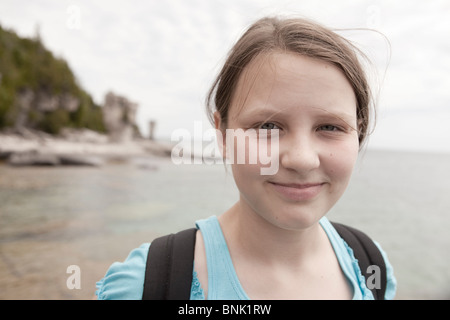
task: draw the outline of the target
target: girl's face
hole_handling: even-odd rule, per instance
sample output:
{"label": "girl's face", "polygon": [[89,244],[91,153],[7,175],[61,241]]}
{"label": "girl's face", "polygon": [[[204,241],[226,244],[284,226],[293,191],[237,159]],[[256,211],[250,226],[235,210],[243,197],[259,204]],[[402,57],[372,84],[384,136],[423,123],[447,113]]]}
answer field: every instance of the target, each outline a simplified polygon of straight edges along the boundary
{"label": "girl's face", "polygon": [[[241,129],[266,129],[272,132],[272,137],[278,137],[278,153],[279,169],[274,175],[261,175],[261,164],[237,163],[232,164],[232,170],[235,181],[240,193],[240,205],[244,212],[280,228],[292,230],[305,229],[316,223],[340,198],[347,186],[358,155],[359,146],[357,130],[356,101],[353,89],[341,71],[331,64],[315,59],[299,55],[278,52],[259,56],[247,66],[241,76],[228,113],[228,122],[224,125],[216,114],[216,128]],[[238,148],[240,144],[234,144],[234,148]],[[234,150],[235,155],[240,150]]]}

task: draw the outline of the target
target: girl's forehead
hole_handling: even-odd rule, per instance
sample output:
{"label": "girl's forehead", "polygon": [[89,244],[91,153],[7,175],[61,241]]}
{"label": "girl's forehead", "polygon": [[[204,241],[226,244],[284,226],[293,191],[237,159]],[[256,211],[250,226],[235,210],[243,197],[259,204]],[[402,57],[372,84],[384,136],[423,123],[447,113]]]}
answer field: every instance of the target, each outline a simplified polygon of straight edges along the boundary
{"label": "girl's forehead", "polygon": [[351,115],[356,112],[356,98],[352,86],[340,69],[328,62],[292,53],[273,52],[268,54],[262,54],[255,58],[243,71],[239,80],[232,100],[231,109],[232,117],[238,117],[242,111],[251,111],[256,108],[260,110],[266,107],[278,108],[301,106],[306,106],[326,110],[331,107],[330,112],[343,112],[347,110],[336,110],[336,106],[347,105]]}
{"label": "girl's forehead", "polygon": [[276,51],[262,53],[256,56],[243,70],[242,75],[261,75],[274,78],[287,76],[294,77],[311,76],[311,74],[321,74],[331,69],[343,75],[342,71],[331,63],[323,60],[291,52],[282,52],[278,50]]}

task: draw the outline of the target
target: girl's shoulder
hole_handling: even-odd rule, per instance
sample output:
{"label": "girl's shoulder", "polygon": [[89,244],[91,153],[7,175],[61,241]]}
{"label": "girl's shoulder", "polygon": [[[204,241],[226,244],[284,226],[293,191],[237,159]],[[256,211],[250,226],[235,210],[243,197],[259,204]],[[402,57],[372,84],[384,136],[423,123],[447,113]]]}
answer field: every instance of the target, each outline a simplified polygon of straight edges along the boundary
{"label": "girl's shoulder", "polygon": [[144,243],[139,247],[131,251],[125,261],[113,263],[107,271],[104,277],[96,283],[97,290],[96,293],[98,300],[140,300],[142,297],[147,257],[150,243]]}
{"label": "girl's shoulder", "polygon": [[[337,257],[343,270],[347,275],[351,275],[350,278],[360,287],[363,299],[370,297],[374,298],[367,287],[367,283],[364,275],[364,270],[361,270],[359,262],[355,256],[355,252],[342,236],[335,228],[339,224],[331,223],[325,216],[320,222],[328,236],[334,248]],[[372,239],[368,238],[376,247],[381,255],[381,257],[384,262],[385,267],[386,279],[384,299],[389,300],[394,299],[397,288],[397,281],[394,273],[394,269],[388,258],[388,256],[379,243]],[[367,248],[361,246],[361,249],[366,250]],[[361,232],[353,228],[349,228],[359,232]]]}

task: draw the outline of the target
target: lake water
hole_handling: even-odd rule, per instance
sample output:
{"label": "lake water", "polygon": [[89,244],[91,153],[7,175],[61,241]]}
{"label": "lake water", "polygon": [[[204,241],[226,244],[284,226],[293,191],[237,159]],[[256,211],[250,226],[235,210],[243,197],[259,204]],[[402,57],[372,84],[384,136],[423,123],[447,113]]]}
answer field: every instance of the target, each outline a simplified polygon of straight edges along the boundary
{"label": "lake water", "polygon": [[[124,260],[131,249],[160,235],[193,226],[195,220],[213,215],[219,215],[237,200],[237,192],[230,171],[226,173],[223,165],[173,165],[169,159],[143,159],[127,164],[111,164],[100,168],[70,167],[45,168],[41,167],[15,168],[0,164],[0,299],[89,299],[93,297],[96,281],[102,277],[112,262]],[[450,223],[450,155],[383,151],[366,151],[358,163],[350,185],[344,196],[328,215],[330,219],[346,223],[363,230],[379,242],[387,252],[398,280],[398,299],[450,298],[450,235],[449,231]],[[81,289],[68,289],[66,280],[72,275],[66,271],[70,265],[79,266],[81,273]]]}

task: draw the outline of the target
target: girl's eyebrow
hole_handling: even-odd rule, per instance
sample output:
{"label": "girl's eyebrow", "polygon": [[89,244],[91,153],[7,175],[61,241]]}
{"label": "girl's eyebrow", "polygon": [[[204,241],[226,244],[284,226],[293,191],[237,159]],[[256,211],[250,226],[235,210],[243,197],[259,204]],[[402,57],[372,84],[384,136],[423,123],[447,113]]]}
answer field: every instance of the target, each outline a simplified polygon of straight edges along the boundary
{"label": "girl's eyebrow", "polygon": [[351,128],[357,131],[357,120],[356,111],[353,115],[346,112],[338,111],[331,111],[321,108],[317,107],[313,107],[314,109],[322,111],[322,114],[317,117],[321,117],[325,119],[334,118],[332,119],[337,119],[343,122]]}
{"label": "girl's eyebrow", "polygon": [[324,114],[318,115],[317,118],[329,119],[330,118],[337,119],[346,123],[349,125],[356,120],[356,115],[354,116],[350,115],[346,113],[340,112],[327,112]]}
{"label": "girl's eyebrow", "polygon": [[242,112],[242,115],[249,117],[260,116],[264,116],[270,118],[276,115],[285,115],[287,114],[280,109],[269,109],[263,108],[265,109],[259,109],[255,108],[255,109],[246,110]]}
{"label": "girl's eyebrow", "polygon": [[[292,115],[284,110],[280,108],[275,109],[267,108],[262,109],[254,108],[247,108],[247,110],[243,110],[241,115],[248,117],[267,117],[268,120],[276,116],[286,116],[291,117]],[[330,111],[323,108],[315,107],[309,107],[319,111],[315,117],[320,118],[326,119],[333,118],[341,120],[349,125],[356,120],[356,114],[352,115],[348,113],[340,111]]]}

